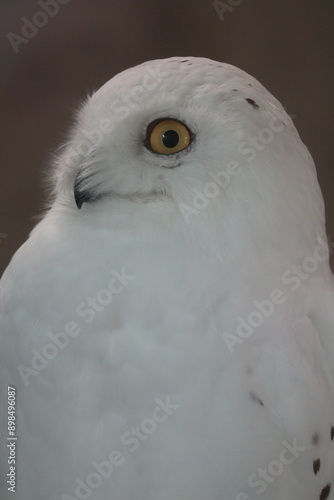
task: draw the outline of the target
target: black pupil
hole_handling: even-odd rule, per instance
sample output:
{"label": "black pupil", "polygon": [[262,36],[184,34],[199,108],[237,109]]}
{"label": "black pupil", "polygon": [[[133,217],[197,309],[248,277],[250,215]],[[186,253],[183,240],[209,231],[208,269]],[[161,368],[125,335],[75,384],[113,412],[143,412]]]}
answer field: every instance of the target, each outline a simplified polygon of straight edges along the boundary
{"label": "black pupil", "polygon": [[163,134],[162,139],[162,141],[165,147],[169,148],[173,148],[177,146],[179,142],[179,137],[178,133],[174,130],[168,130]]}

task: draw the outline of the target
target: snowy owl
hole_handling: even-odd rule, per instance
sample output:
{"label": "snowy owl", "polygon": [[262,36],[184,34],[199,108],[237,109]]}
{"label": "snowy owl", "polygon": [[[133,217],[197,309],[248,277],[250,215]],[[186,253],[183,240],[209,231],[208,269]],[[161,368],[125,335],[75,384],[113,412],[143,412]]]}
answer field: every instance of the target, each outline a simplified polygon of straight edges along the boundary
{"label": "snowy owl", "polygon": [[334,499],[334,418],[333,385],[334,363],[334,292],[325,228],[324,207],[312,159],[284,108],[257,80],[233,66],[197,57],[175,58],[147,62],[114,77],[88,99],[78,114],[67,143],[61,149],[54,166],[53,199],[45,215],[12,260],[2,278],[0,291],[1,337],[1,498],[32,500],[320,500]]}

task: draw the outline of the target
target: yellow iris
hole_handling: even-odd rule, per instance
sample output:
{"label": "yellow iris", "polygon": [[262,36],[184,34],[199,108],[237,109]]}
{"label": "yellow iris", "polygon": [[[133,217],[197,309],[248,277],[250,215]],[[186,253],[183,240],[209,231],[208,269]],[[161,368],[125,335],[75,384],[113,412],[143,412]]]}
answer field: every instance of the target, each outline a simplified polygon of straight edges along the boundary
{"label": "yellow iris", "polygon": [[191,143],[191,134],[187,127],[179,121],[172,119],[163,119],[150,125],[148,129],[149,133],[148,142],[149,149],[151,149],[154,153],[167,155],[179,152],[186,148]]}

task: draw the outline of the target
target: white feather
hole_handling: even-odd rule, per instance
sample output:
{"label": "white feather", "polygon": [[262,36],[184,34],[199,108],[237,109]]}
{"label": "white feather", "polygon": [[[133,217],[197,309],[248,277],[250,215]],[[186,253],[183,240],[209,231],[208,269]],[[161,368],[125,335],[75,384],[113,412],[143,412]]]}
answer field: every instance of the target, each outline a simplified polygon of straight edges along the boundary
{"label": "white feather", "polygon": [[[75,128],[55,167],[53,205],[7,268],[0,287],[2,436],[6,435],[6,385],[17,387],[17,500],[44,500],[92,498],[99,500],[244,500],[265,499],[324,500],[333,496],[334,445],[332,441],[334,348],[333,281],[328,262],[323,203],[312,159],[282,106],[254,78],[231,66],[200,58],[174,58],[146,63],[119,74],[93,95],[79,114]],[[147,127],[154,119],[169,117],[185,122],[193,134],[192,144],[185,151],[165,157],[153,153],[143,146]],[[2,499],[6,497],[7,451],[2,444]],[[75,186],[87,195],[80,211],[74,199]]]}

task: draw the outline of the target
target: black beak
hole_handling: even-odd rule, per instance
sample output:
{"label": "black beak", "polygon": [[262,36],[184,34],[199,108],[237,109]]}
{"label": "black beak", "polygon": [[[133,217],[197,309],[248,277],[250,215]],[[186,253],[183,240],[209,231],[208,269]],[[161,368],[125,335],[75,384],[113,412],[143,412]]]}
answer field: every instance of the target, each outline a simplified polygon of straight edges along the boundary
{"label": "black beak", "polygon": [[95,201],[98,197],[93,194],[90,190],[83,188],[83,180],[80,178],[79,173],[76,176],[74,187],[74,196],[76,204],[79,210],[81,208],[83,204],[84,203],[89,203]]}

